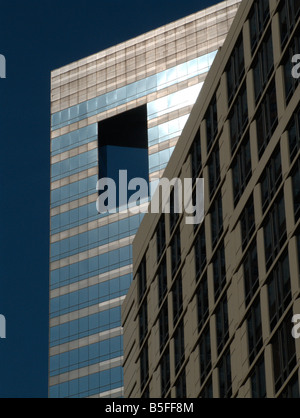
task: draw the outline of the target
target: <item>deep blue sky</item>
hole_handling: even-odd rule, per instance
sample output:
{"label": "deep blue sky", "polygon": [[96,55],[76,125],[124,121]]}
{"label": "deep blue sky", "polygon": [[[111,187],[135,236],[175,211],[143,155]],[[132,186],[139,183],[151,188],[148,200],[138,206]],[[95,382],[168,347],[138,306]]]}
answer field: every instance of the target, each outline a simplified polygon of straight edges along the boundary
{"label": "deep blue sky", "polygon": [[5,55],[7,62],[7,79],[0,79],[0,223],[0,314],[5,315],[7,322],[7,340],[0,340],[0,397],[47,397],[48,349],[48,324],[49,196],[50,150],[49,146],[50,118],[50,71],[197,11],[216,3],[219,0],[138,0],[93,0],[89,1],[63,0],[10,0],[1,3],[0,18],[0,54]]}

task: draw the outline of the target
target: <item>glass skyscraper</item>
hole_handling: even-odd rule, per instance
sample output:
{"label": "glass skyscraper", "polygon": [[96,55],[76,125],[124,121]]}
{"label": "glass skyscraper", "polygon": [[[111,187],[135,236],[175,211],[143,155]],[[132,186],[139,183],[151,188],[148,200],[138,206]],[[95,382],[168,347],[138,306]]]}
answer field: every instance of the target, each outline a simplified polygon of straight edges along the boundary
{"label": "glass skyscraper", "polygon": [[123,397],[123,346],[121,320],[121,306],[132,280],[132,242],[144,214],[133,213],[122,207],[112,214],[105,215],[97,213],[96,204],[98,194],[96,187],[97,181],[105,176],[118,180],[119,170],[127,170],[129,180],[135,177],[143,177],[150,183],[161,176],[187,120],[218,49],[222,45],[240,2],[239,0],[230,0],[194,14],[56,70],[51,73],[51,155],[50,308],[49,397]]}

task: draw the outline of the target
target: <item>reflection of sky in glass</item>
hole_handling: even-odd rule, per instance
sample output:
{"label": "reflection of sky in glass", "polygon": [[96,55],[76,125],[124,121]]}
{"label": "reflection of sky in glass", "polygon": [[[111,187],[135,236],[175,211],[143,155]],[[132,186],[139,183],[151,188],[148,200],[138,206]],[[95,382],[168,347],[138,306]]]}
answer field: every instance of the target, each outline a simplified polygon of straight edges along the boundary
{"label": "reflection of sky in glass", "polygon": [[175,147],[171,147],[157,153],[151,154],[149,157],[149,173],[153,173],[154,172],[162,169],[165,168],[170,158]]}
{"label": "reflection of sky in glass", "polygon": [[138,81],[95,98],[63,110],[52,115],[52,130],[60,128],[94,115],[98,114],[107,110],[126,103],[132,100],[160,90],[208,71],[212,63],[217,51],[213,52],[174,67],[144,79]]}
{"label": "reflection of sky in glass", "polygon": [[147,104],[148,116],[148,120],[150,120],[163,115],[179,109],[185,106],[192,105],[194,104],[197,98],[202,87],[203,83],[198,84],[183,90],[177,92],[170,95],[156,100]]}
{"label": "reflection of sky in glass", "polygon": [[148,129],[148,134],[149,146],[152,146],[156,144],[161,143],[167,140],[169,140],[180,135],[184,127],[189,115],[186,115],[159,125],[153,127]]}

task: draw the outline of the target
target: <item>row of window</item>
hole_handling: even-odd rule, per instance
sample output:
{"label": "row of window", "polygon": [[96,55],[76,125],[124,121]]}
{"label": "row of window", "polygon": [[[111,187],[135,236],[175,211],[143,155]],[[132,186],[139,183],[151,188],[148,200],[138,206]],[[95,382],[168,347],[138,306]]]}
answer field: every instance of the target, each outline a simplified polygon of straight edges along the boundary
{"label": "row of window", "polygon": [[139,227],[143,214],[137,214],[139,215],[134,215],[116,222],[112,222],[107,225],[104,225],[98,228],[92,229],[70,237],[61,240],[51,244],[51,261],[55,261],[81,252],[102,246],[120,239],[134,235]]}
{"label": "row of window", "polygon": [[[288,252],[285,252],[274,267],[267,280],[268,291],[270,326],[272,331],[285,312],[291,300],[291,291]],[[259,296],[257,296],[248,310],[247,321],[249,352],[249,364],[251,365],[258,355],[262,347],[262,335],[261,312]],[[244,272],[246,304],[247,306],[258,288],[258,274],[256,240],[255,239],[247,251],[244,261]],[[225,347],[229,337],[227,298],[223,297],[215,309],[216,321],[217,349],[219,356]],[[200,380],[201,384],[205,381],[211,370],[211,356],[210,333],[209,324],[201,333],[199,344],[200,352]],[[198,315],[198,330],[201,331],[209,315],[208,302],[208,292],[207,275],[203,274],[197,289]],[[220,391],[221,397],[231,396],[230,369],[228,365],[230,361],[229,350],[222,358],[220,365]],[[184,360],[184,333],[182,320],[174,332],[175,360],[175,372],[178,372]],[[255,366],[251,380],[253,397],[264,397],[265,389],[262,361],[260,359]],[[166,300],[163,306],[159,318],[161,348],[162,352],[169,337],[168,305]],[[161,371],[162,397],[166,394],[170,387],[169,354],[169,348],[167,347],[162,358]],[[177,315],[182,310],[182,288],[181,275],[179,274],[174,284],[173,293],[173,317],[175,326]],[[215,255],[214,274],[215,297],[218,293],[219,285],[218,279],[224,275],[224,249],[222,245]],[[286,364],[284,363],[278,373],[277,379],[281,379],[282,384],[275,383],[277,392],[290,374],[284,372]],[[287,343],[274,337],[273,342],[281,346]],[[281,362],[287,361],[283,351]],[[288,344],[295,344],[293,340],[288,339]],[[289,366],[289,373],[294,366]]]}
{"label": "row of window", "polygon": [[92,277],[96,275],[102,274],[112,270],[126,266],[131,264],[132,256],[132,245],[128,245],[123,247],[77,262],[51,271],[50,276],[51,289],[54,289]]}
{"label": "row of window", "polygon": [[[273,356],[273,361],[275,392],[277,393],[284,384],[291,374],[296,365],[296,349],[295,342],[290,333],[292,313],[291,310],[286,316],[271,340]],[[261,310],[259,298],[256,298],[251,307],[248,314],[247,321],[249,352],[249,363],[251,365],[260,352],[263,346],[262,335]],[[207,325],[201,336],[199,343],[200,365],[200,385],[203,385],[210,373],[212,368],[211,361],[211,352],[210,329]],[[228,348],[223,354],[218,364],[219,378],[219,397],[224,398],[231,397],[232,393],[231,368],[230,349]],[[252,368],[252,372],[250,376],[252,393],[253,398],[266,398],[266,386],[264,357],[262,353]],[[285,387],[280,396],[281,397],[299,398],[299,386],[297,372]],[[212,398],[212,393],[211,376],[201,391],[200,397]]]}

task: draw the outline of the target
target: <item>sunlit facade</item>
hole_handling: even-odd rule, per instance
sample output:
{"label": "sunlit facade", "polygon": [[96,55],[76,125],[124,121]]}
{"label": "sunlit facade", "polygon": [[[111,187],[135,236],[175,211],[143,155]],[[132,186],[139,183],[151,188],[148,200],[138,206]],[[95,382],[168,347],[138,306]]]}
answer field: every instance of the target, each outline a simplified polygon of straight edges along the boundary
{"label": "sunlit facade", "polygon": [[122,323],[124,327],[124,385],[126,398],[299,398],[300,340],[295,328],[300,312],[300,81],[294,56],[300,53],[300,2],[293,0],[243,0],[223,45],[216,57],[164,173],[165,178],[193,178],[193,193],[198,177],[204,180],[204,221],[198,225],[186,225],[185,213],[150,213],[145,215],[133,244],[133,281],[122,307]]}

